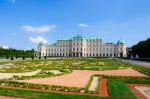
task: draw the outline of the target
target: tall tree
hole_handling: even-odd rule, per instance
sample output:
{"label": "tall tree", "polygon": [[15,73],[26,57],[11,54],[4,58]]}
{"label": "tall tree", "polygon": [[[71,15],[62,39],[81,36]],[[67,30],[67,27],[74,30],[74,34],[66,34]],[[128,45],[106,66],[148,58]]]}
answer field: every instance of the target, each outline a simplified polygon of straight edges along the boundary
{"label": "tall tree", "polygon": [[131,53],[133,54],[137,54],[140,56],[138,57],[145,58],[150,58],[150,38],[146,39],[148,40],[141,41],[137,44],[132,46],[132,50]]}

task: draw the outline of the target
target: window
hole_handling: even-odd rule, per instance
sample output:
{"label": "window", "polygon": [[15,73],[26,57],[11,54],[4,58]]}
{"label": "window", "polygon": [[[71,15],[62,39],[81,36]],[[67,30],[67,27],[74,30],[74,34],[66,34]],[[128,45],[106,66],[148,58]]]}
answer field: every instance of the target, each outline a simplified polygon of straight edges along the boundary
{"label": "window", "polygon": [[77,50],[78,52],[78,47]]}
{"label": "window", "polygon": [[94,56],[95,56],[94,52],[93,55]]}
{"label": "window", "polygon": [[103,54],[103,57],[105,57],[105,54]]}
{"label": "window", "polygon": [[105,51],[105,48],[103,48],[103,51]]}
{"label": "window", "polygon": [[121,47],[120,49],[121,53],[123,50]]}
{"label": "window", "polygon": [[112,57],[112,54],[109,55]]}

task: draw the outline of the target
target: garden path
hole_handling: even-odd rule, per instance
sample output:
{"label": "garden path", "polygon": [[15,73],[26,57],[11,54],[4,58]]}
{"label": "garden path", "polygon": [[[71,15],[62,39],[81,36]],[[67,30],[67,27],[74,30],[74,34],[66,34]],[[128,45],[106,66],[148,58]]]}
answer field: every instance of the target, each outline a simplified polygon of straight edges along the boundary
{"label": "garden path", "polygon": [[87,70],[75,70],[71,73],[67,75],[53,77],[45,78],[34,79],[26,80],[18,80],[21,82],[33,83],[40,84],[44,84],[53,85],[62,86],[77,87],[85,87],[90,79],[91,76],[95,74],[106,75],[121,76],[133,76],[144,77],[148,77],[148,76],[137,71],[131,68],[126,68],[128,69],[112,70],[99,71]]}
{"label": "garden path", "polygon": [[42,70],[38,70],[30,72],[18,73],[0,73],[0,79],[8,79],[13,77],[14,76],[31,76],[36,74],[40,72]]}

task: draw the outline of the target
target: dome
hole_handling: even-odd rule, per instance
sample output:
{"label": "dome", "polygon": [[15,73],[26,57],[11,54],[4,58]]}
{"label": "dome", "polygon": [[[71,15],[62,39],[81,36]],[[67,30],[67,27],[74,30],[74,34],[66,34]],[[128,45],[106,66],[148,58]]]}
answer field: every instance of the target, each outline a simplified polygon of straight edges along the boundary
{"label": "dome", "polygon": [[124,45],[125,44],[124,40],[118,40],[117,43],[117,45]]}
{"label": "dome", "polygon": [[85,38],[81,35],[77,35],[73,37],[73,40],[80,40]]}

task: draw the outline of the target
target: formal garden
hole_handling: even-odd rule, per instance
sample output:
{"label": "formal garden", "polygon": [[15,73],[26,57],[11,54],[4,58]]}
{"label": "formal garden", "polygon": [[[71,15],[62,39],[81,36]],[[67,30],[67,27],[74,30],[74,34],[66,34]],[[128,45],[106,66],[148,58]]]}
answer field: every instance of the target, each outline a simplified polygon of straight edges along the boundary
{"label": "formal garden", "polygon": [[[75,98],[82,99],[96,99],[102,98],[125,99],[135,99],[138,97],[132,91],[128,85],[129,84],[143,84],[142,86],[150,86],[150,68],[148,68],[124,62],[118,59],[110,58],[47,58],[49,59],[21,60],[0,60],[0,96],[8,96],[25,98],[40,99],[49,99],[50,97],[54,99],[64,99],[69,98],[77,99]],[[149,92],[148,94],[146,97],[149,97]],[[145,87],[148,88],[150,87]]]}

